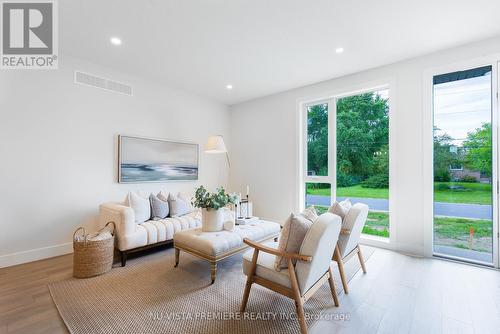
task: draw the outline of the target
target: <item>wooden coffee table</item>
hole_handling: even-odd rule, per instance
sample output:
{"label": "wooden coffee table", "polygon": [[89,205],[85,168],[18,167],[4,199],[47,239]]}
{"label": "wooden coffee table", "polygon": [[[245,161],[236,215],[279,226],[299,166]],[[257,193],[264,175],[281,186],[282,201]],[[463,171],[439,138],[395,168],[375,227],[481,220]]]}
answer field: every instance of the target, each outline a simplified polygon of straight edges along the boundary
{"label": "wooden coffee table", "polygon": [[244,225],[238,225],[231,231],[224,230],[219,232],[203,232],[201,228],[179,231],[174,234],[175,262],[177,268],[179,261],[180,250],[209,262],[211,267],[211,277],[212,285],[215,281],[217,273],[217,263],[226,258],[246,250],[249,246],[243,242],[244,237],[256,242],[262,242],[272,240],[276,241],[280,231],[280,224],[273,222],[261,220],[256,220]]}

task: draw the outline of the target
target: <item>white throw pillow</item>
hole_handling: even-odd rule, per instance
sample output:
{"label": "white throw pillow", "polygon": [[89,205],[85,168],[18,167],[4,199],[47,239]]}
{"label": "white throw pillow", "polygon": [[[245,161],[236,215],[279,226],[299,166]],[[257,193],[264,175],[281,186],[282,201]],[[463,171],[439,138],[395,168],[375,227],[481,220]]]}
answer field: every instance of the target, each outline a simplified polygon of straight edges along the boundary
{"label": "white throw pillow", "polygon": [[[293,253],[299,253],[300,248],[307,232],[314,222],[311,221],[302,214],[297,215],[292,213],[285,222],[279,239],[278,250]],[[275,264],[275,268],[277,271],[288,268],[288,259],[280,256],[276,256]],[[292,260],[292,264],[296,264],[296,260]]]}
{"label": "white throw pillow", "polygon": [[341,219],[343,221],[348,212],[351,208],[352,206],[352,202],[351,204],[350,199],[346,199],[346,200],[339,202],[335,201],[330,207],[327,211],[331,213],[339,216]]}
{"label": "white throw pillow", "polygon": [[149,198],[144,198],[137,194],[133,192],[129,192],[127,196],[127,202],[128,206],[134,210],[135,216],[135,223],[140,224],[151,219],[151,208]]}
{"label": "white throw pillow", "polygon": [[173,217],[184,215],[193,211],[190,202],[179,193],[176,195],[170,194],[168,199],[170,211],[170,216]]}

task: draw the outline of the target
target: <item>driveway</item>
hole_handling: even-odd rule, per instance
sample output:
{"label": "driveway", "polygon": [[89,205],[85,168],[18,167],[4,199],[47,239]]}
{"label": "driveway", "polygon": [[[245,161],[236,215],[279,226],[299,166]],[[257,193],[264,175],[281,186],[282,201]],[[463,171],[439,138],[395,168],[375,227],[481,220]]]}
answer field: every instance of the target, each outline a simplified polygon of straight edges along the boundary
{"label": "driveway", "polygon": [[[492,206],[490,205],[468,204],[456,203],[434,202],[434,214],[437,216],[460,217],[478,219],[492,219]],[[389,211],[389,201],[386,199],[358,198],[350,198],[352,203],[356,203],[358,202],[367,204],[371,210],[380,211]],[[308,205],[313,205],[330,206],[330,197],[318,195],[307,195],[306,200]],[[338,200],[344,200],[344,197],[338,197]]]}

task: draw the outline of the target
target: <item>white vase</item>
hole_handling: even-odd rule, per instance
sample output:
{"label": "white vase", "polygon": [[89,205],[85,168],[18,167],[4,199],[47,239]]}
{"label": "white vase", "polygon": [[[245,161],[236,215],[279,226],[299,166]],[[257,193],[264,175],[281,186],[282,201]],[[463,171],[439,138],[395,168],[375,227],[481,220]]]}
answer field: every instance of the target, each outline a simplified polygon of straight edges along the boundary
{"label": "white vase", "polygon": [[223,210],[219,209],[218,210],[202,208],[202,231],[207,232],[217,232],[223,230],[224,222],[224,217]]}

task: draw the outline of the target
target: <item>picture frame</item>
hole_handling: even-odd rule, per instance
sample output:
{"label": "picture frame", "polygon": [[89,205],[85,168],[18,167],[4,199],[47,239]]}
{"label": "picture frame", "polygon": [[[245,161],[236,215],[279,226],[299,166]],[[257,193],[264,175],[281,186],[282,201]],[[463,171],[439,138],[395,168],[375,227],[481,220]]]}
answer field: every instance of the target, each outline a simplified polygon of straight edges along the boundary
{"label": "picture frame", "polygon": [[122,135],[118,135],[118,183],[161,183],[177,181],[197,181],[199,176],[199,146],[197,143],[156,138]]}

